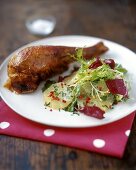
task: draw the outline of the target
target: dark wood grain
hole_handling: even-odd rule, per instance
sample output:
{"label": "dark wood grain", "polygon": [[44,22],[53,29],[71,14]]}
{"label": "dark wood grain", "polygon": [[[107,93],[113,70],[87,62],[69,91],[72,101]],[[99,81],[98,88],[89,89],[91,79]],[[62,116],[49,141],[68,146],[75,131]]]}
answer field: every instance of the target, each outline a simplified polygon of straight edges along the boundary
{"label": "dark wood grain", "polygon": [[[27,43],[40,39],[41,37],[32,36],[26,29],[25,24],[26,19],[34,15],[44,16],[49,15],[54,15],[57,19],[57,26],[51,36],[71,34],[86,35],[95,36],[111,40],[121,44],[136,52],[136,1],[134,0],[84,0],[34,0],[0,0],[0,63],[14,50]],[[38,170],[42,169],[51,170],[136,170],[136,120],[135,120],[123,159],[119,160],[119,159],[76,149],[45,143],[27,140],[6,136],[0,136],[0,170]]]}

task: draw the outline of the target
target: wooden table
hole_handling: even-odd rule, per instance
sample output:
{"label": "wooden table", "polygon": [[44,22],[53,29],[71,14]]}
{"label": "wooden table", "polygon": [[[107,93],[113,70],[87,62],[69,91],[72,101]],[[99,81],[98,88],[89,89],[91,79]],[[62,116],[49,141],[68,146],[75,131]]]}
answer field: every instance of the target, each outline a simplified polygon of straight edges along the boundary
{"label": "wooden table", "polygon": [[[38,40],[42,37],[37,37],[30,34],[25,27],[25,22],[27,18],[36,15],[42,16],[53,15],[57,18],[57,25],[55,31],[50,35],[52,36],[72,34],[94,36],[104,38],[121,44],[136,52],[136,0],[102,0],[51,0],[22,0],[1,0],[0,3],[0,63],[13,51],[23,45],[32,41]],[[123,159],[119,160],[119,159],[98,154],[80,150],[62,146],[16,138],[7,136],[0,136],[0,170],[38,170],[42,169],[47,170],[130,170],[136,170],[136,120],[135,120]]]}

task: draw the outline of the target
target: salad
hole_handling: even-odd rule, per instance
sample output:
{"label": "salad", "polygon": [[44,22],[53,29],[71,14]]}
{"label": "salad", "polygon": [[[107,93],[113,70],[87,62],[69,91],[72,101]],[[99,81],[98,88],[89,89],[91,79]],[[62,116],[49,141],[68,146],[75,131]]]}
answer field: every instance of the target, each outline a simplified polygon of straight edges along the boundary
{"label": "salad", "polygon": [[50,81],[52,80],[47,80],[43,88],[44,102],[46,107],[50,107],[52,109],[56,109],[60,110],[60,109],[78,114],[82,113],[86,115],[100,119],[104,118],[104,114],[108,109],[113,109],[114,105],[118,104],[120,102],[125,102],[129,98],[128,91],[128,83],[126,80],[126,76],[127,70],[120,65],[116,63],[113,59],[108,59],[94,58],[88,61],[83,58],[83,49],[81,48],[76,49],[76,54],[71,56],[80,63],[80,68],[76,71],[74,71],[71,75],[67,77],[59,78],[58,82]]}

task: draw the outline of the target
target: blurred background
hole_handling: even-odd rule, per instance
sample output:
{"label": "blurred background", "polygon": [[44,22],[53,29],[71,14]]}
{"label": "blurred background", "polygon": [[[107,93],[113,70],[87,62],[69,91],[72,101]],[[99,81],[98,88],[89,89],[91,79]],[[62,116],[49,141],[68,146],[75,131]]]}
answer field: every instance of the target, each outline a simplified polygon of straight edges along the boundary
{"label": "blurred background", "polygon": [[136,0],[37,0],[0,0],[0,35],[1,39],[0,44],[0,55],[4,57],[16,49],[25,44],[42,38],[46,38],[47,36],[35,36],[31,34],[26,28],[25,23],[27,19],[34,16],[45,17],[50,15],[56,17],[56,26],[54,31],[48,36],[72,35],[83,35],[94,36],[98,37],[103,38],[117,42],[128,47],[134,51],[136,51],[135,43],[136,43]]}

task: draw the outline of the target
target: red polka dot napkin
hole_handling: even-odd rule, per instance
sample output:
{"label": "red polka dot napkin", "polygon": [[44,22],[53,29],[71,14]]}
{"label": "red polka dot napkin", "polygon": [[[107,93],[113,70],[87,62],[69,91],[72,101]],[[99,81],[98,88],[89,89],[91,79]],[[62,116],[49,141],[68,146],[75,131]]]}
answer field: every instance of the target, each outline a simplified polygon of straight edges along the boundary
{"label": "red polka dot napkin", "polygon": [[12,110],[2,101],[0,103],[0,134],[2,134],[19,137],[34,140],[53,143],[72,147],[86,150],[99,153],[117,157],[121,158],[123,155],[130,131],[135,114],[134,112],[128,116],[120,120],[113,123],[102,126],[90,128],[61,128],[48,126],[39,124],[26,119],[17,114]]}

